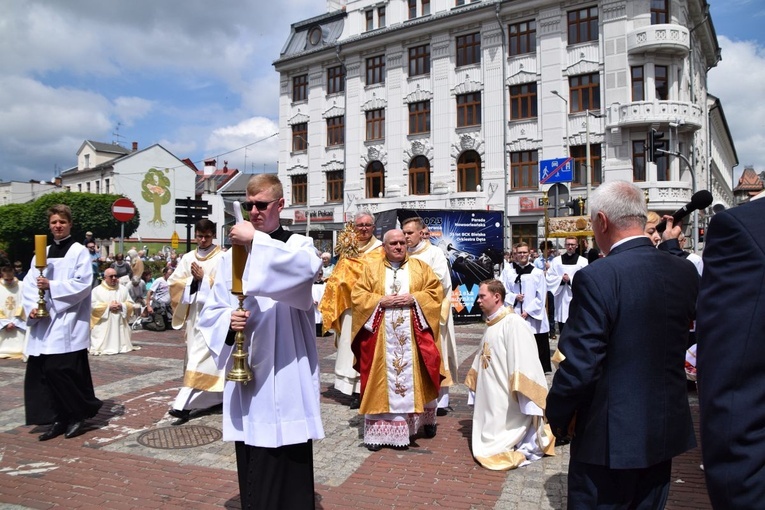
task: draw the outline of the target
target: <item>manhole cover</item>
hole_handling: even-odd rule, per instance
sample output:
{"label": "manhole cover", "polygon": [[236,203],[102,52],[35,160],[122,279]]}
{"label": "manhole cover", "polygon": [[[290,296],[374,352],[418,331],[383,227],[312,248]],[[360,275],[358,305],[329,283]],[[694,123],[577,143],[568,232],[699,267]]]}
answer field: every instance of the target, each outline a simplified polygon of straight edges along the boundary
{"label": "manhole cover", "polygon": [[191,448],[206,445],[221,439],[223,435],[221,431],[212,427],[197,425],[182,427],[163,427],[145,432],[137,438],[138,443],[147,447],[161,449],[176,449]]}

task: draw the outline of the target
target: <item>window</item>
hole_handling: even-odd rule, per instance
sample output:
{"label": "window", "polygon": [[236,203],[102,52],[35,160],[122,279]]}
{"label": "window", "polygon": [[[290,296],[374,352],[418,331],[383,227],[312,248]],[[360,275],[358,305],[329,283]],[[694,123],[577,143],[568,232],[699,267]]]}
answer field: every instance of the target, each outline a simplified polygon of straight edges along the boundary
{"label": "window", "polygon": [[106,194],[109,194],[110,192],[110,179],[106,178],[105,181],[104,190]]}
{"label": "window", "polygon": [[459,158],[457,163],[458,179],[458,192],[470,192],[477,191],[477,186],[481,184],[481,162],[479,154],[475,151],[469,150],[462,153]]}
{"label": "window", "polygon": [[510,87],[510,108],[512,120],[524,119],[537,117],[537,87],[536,83],[529,83]]}
{"label": "window", "polygon": [[412,19],[417,17],[417,0],[408,0],[408,15],[409,19]]}
{"label": "window", "polygon": [[481,44],[480,33],[474,33],[456,37],[456,56],[457,66],[462,66],[480,63],[481,57]]}
{"label": "window", "polygon": [[343,92],[345,84],[345,73],[342,65],[327,69],[327,94],[333,94]]}
{"label": "window", "polygon": [[78,188],[78,192],[82,192],[82,185],[80,182],[77,186]]}
{"label": "window", "polygon": [[595,6],[587,8],[579,9],[568,12],[568,43],[573,44],[596,40],[598,39],[598,7]]}
{"label": "window", "polygon": [[632,91],[632,101],[645,101],[643,66],[632,66],[631,69]]}
{"label": "window", "polygon": [[101,182],[99,181],[95,181],[95,193],[99,194],[101,193],[101,189],[100,186]]}
{"label": "window", "polygon": [[365,173],[366,175],[366,198],[378,198],[384,191],[384,167],[382,163],[378,161],[373,161],[368,165]]}
{"label": "window", "polygon": [[430,169],[429,160],[424,156],[418,156],[413,158],[409,166],[409,195],[425,195],[429,194],[430,188],[429,178],[430,176]]}
{"label": "window", "polygon": [[[580,146],[574,146],[570,147],[570,153],[574,160],[574,177],[572,185],[577,186],[586,186],[586,145]],[[602,168],[601,153],[601,145],[596,145],[590,144],[590,163],[591,167],[590,184],[594,186],[601,183]]]}
{"label": "window", "polygon": [[90,168],[90,154],[85,154],[84,157],[85,165],[84,163],[84,168]]}
{"label": "window", "polygon": [[538,239],[537,234],[539,229],[536,223],[532,224],[512,224],[512,241],[511,246],[521,242],[527,243],[530,247],[534,247],[538,246]]}
{"label": "window", "polygon": [[378,109],[376,110],[371,110],[366,112],[366,141],[377,140],[385,139],[385,109]]}
{"label": "window", "polygon": [[365,30],[369,31],[373,30],[374,26],[374,11],[372,10],[369,10],[365,11],[365,17],[366,21]]}
{"label": "window", "polygon": [[430,13],[430,0],[422,0],[421,5],[422,3],[422,14],[423,16],[431,14]]}
{"label": "window", "polygon": [[665,24],[669,22],[669,17],[668,0],[651,0],[651,6],[650,10],[651,18],[651,24]]}
{"label": "window", "polygon": [[327,119],[327,146],[336,146],[344,144],[344,116],[339,116],[337,117],[332,117]]}
{"label": "window", "polygon": [[430,50],[429,45],[416,46],[418,47],[409,48],[409,76],[415,76],[430,73]]}
{"label": "window", "polygon": [[91,184],[92,183],[88,182],[86,184],[86,192],[89,193],[91,192]]}
{"label": "window", "polygon": [[633,182],[642,182],[646,181],[646,164],[645,143],[641,140],[638,141],[632,140],[632,155],[633,177]]}
{"label": "window", "polygon": [[307,175],[295,175],[291,177],[292,191],[292,204],[294,205],[307,204],[307,184],[308,182]]}
{"label": "window", "polygon": [[430,102],[428,101],[409,103],[409,134],[426,133],[430,132]]}
{"label": "window", "polygon": [[382,28],[386,26],[386,10],[384,6],[378,8],[378,27]]}
{"label": "window", "polygon": [[570,97],[569,101],[570,111],[572,113],[588,110],[600,110],[599,73],[569,77]]}
{"label": "window", "polygon": [[511,171],[512,181],[511,188],[515,190],[522,189],[538,189],[538,167],[537,150],[525,151],[512,152],[510,156],[511,160]]}
{"label": "window", "polygon": [[307,137],[307,123],[300,123],[292,126],[292,152],[306,151],[308,146]]}
{"label": "window", "polygon": [[370,85],[380,83],[384,83],[385,79],[385,55],[378,55],[380,56],[371,57],[366,59],[366,85]]}
{"label": "window", "polygon": [[307,100],[307,86],[308,80],[307,75],[301,75],[293,78],[293,102],[303,101]]}
{"label": "window", "polygon": [[344,177],[342,169],[337,171],[331,171],[326,173],[327,187],[327,202],[342,202],[343,198],[344,184]]}
{"label": "window", "polygon": [[480,125],[481,123],[481,93],[479,92],[466,94],[457,95],[457,127],[462,127]]}
{"label": "window", "polygon": [[669,88],[668,79],[668,66],[663,66],[657,65],[654,66],[655,72],[655,92],[657,100],[669,100],[668,93]]}
{"label": "window", "polygon": [[508,49],[510,57],[527,53],[532,53],[536,51],[536,29],[535,20],[514,24],[509,26],[509,44]]}

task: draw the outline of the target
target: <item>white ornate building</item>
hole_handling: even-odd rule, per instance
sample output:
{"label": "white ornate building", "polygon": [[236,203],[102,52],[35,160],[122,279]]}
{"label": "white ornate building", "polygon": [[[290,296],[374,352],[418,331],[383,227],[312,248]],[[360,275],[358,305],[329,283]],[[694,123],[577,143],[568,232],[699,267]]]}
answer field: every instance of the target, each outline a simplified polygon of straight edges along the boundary
{"label": "white ornate building", "polygon": [[[506,211],[506,244],[523,239],[537,245],[543,224],[542,192],[551,186],[539,183],[539,162],[571,156],[575,159],[574,181],[558,188],[558,201],[585,196],[603,180],[627,179],[646,189],[651,210],[674,211],[689,200],[693,190],[690,165],[696,178],[696,189],[710,188],[721,207],[732,205],[732,170],[738,161],[719,101],[706,92],[707,72],[719,62],[720,50],[706,0],[527,1],[407,0],[329,0],[327,14],[295,23],[275,67],[280,74],[280,141],[279,174],[285,184],[286,212],[300,231],[310,210],[310,229],[335,230],[358,209],[378,211],[400,208],[493,209]],[[668,148],[686,158],[663,155],[654,163],[647,161],[644,145],[651,128],[664,133]],[[585,167],[589,138],[591,169],[588,187]]]}

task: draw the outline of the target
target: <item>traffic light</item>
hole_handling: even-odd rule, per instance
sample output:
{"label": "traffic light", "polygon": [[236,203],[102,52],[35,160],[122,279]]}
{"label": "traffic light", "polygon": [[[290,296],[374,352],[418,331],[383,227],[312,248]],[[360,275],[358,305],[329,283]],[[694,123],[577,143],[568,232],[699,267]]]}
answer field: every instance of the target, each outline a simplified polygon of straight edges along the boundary
{"label": "traffic light", "polygon": [[656,129],[651,129],[647,136],[646,151],[646,157],[648,162],[656,162],[658,158],[662,156],[664,152],[659,152],[659,150],[666,150],[666,141],[663,140],[665,133],[657,131]]}
{"label": "traffic light", "polygon": [[698,230],[698,241],[700,242],[704,242],[705,228],[703,227],[699,227]]}

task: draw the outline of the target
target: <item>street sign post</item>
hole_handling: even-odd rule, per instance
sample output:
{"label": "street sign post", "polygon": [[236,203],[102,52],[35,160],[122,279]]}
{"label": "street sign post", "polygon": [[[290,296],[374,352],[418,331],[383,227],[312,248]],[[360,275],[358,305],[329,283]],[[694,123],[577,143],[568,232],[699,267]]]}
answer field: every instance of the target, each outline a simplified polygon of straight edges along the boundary
{"label": "street sign post", "polygon": [[124,223],[133,219],[136,213],[136,207],[132,200],[123,197],[116,200],[112,205],[111,209],[113,217],[120,222],[121,230],[119,249],[119,253],[123,253]]}
{"label": "street sign post", "polygon": [[573,182],[574,159],[570,157],[539,161],[539,180],[540,184],[548,184],[566,182]]}
{"label": "street sign post", "polygon": [[175,204],[175,224],[185,224],[187,233],[186,244],[186,251],[190,252],[190,237],[192,224],[196,223],[199,219],[206,218],[212,211],[212,205],[208,204],[205,200],[192,200],[189,196],[185,199],[176,199]]}

